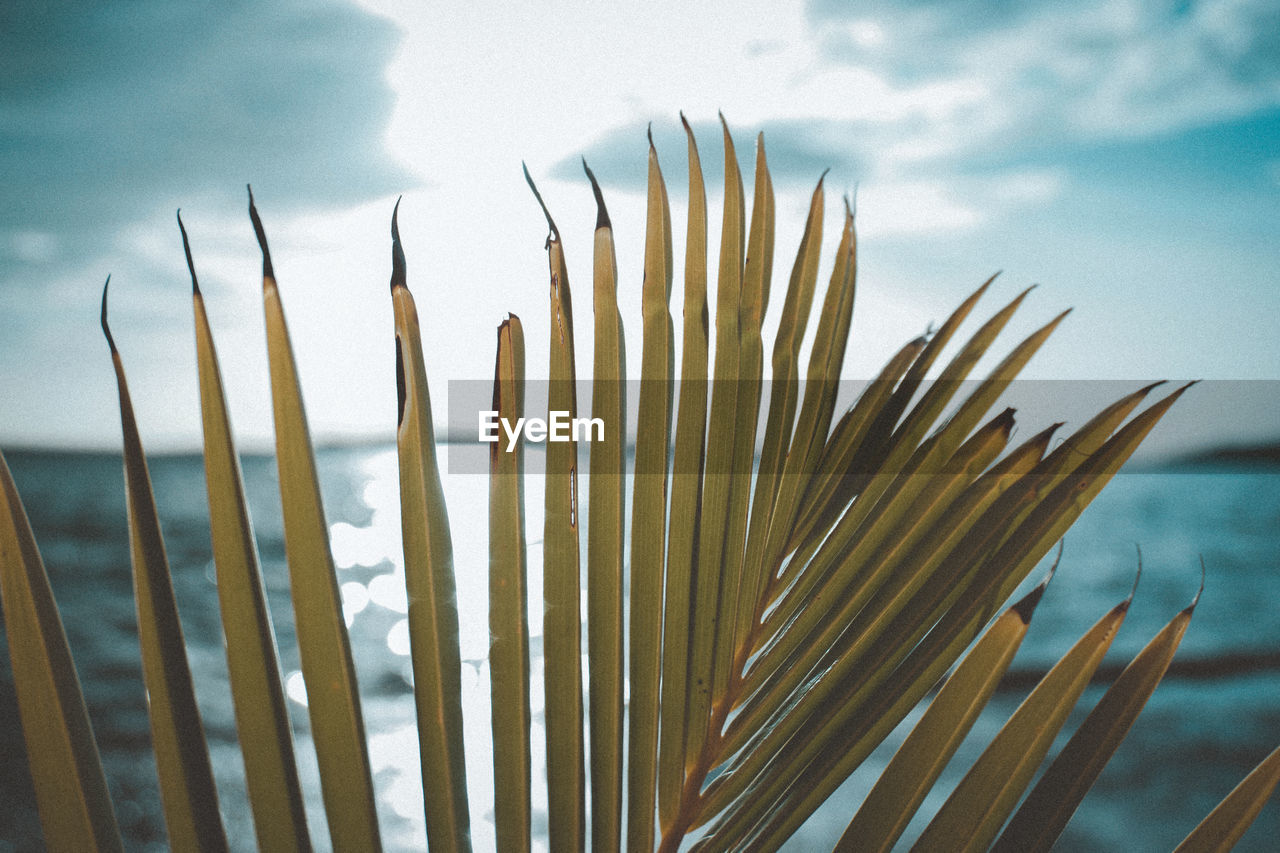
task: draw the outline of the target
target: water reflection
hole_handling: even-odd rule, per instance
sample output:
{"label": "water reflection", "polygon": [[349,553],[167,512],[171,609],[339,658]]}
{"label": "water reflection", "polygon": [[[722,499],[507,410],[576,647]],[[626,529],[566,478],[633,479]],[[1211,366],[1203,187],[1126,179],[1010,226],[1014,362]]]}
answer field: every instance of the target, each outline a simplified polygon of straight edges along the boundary
{"label": "water reflection", "polygon": [[[342,582],[343,611],[357,651],[357,665],[365,698],[370,757],[381,812],[397,817],[401,829],[387,834],[412,849],[426,845],[416,725],[412,720],[381,728],[383,697],[369,699],[370,687],[382,682],[388,671],[394,671],[404,685],[411,686],[410,646],[399,503],[398,458],[393,448],[355,455],[351,473],[356,501],[344,504],[352,509],[330,525],[333,557]],[[488,479],[477,476],[445,477],[444,490],[451,525],[462,665],[461,678],[468,793],[474,849],[491,851],[496,843],[490,720],[488,601]],[[529,630],[533,641],[531,665],[531,709],[534,719],[530,735],[535,829],[545,825],[546,790],[543,669],[538,639],[542,633],[542,502],[530,500],[526,520],[528,547]],[[297,672],[287,680],[290,698],[305,704],[305,688]],[[526,495],[540,494],[540,480],[526,482]],[[382,653],[373,652],[367,641],[376,635]],[[546,846],[535,841],[535,850]]]}

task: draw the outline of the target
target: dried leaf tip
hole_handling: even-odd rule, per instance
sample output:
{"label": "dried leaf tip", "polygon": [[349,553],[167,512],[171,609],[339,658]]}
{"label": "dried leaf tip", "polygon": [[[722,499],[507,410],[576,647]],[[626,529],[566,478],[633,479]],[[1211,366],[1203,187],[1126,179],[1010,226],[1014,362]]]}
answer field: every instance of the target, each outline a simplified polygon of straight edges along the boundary
{"label": "dried leaf tip", "polygon": [[560,235],[552,217],[544,201],[531,176],[526,164],[522,160],[522,167],[525,179],[539,204],[547,220],[550,232],[547,241],[547,248],[552,242],[556,243],[560,242]]}
{"label": "dried leaf tip", "polygon": [[1035,609],[1056,572],[1062,556],[1064,547],[1064,540],[1059,539],[1058,550],[1048,573],[1042,581],[1012,607],[1025,624],[1029,624]]}
{"label": "dried leaf tip", "polygon": [[821,192],[824,186],[825,178],[831,170],[831,168],[827,167],[822,172],[815,188],[815,193]]}
{"label": "dried leaf tip", "polygon": [[103,289],[101,307],[101,326],[107,341],[110,350],[113,355],[117,354],[118,352],[108,325],[108,291],[110,280],[110,275],[108,275]]}
{"label": "dried leaf tip", "polygon": [[585,172],[590,181],[597,206],[597,216],[596,229],[607,228],[611,228],[611,222],[606,208],[601,189],[595,176],[583,157],[582,164]]}
{"label": "dried leaf tip", "polygon": [[1065,425],[1065,421],[1059,421],[1052,424],[1028,441],[1035,442],[1042,441],[1044,447],[1047,447],[1053,436],[1056,431]]}
{"label": "dried leaf tip", "polygon": [[1206,569],[1203,555],[1199,555],[1199,559],[1201,570],[1201,579],[1199,588],[1190,604],[1185,608],[1183,612],[1189,615],[1194,611],[1199,601],[1204,590],[1206,574]]}
{"label": "dried leaf tip", "polygon": [[991,426],[995,429],[1002,430],[1007,438],[1013,430],[1015,423],[1015,417],[1016,409],[1013,407],[1008,407],[995,418],[991,422]]}
{"label": "dried leaf tip", "polygon": [[251,186],[247,184],[249,200],[249,213],[263,257],[263,279],[271,278],[274,282],[275,278],[266,237],[254,200]]}
{"label": "dried leaf tip", "polygon": [[687,133],[692,134],[692,130],[688,121],[685,115],[682,110],[678,112],[682,124],[684,128]]}
{"label": "dried leaf tip", "polygon": [[398,228],[398,209],[402,196],[397,201],[393,209],[391,224],[392,250],[392,271],[390,287],[393,293],[397,287],[407,287],[406,272],[406,262]]}
{"label": "dried leaf tip", "polygon": [[996,279],[1002,275],[1003,270],[998,270],[982,283],[982,285],[968,297],[965,303],[974,302],[983,296]]}
{"label": "dried leaf tip", "polygon": [[188,236],[182,221],[179,208],[177,212],[177,219],[182,239],[185,256],[192,284],[193,295],[199,295],[201,294],[194,266],[193,258],[189,242]]}
{"label": "dried leaf tip", "polygon": [[1136,593],[1141,576],[1143,568],[1142,552],[1139,544],[1135,542],[1135,547],[1137,554],[1137,569],[1132,587],[1127,597],[1118,607],[1126,611],[1131,604]]}
{"label": "dried leaf tip", "polygon": [[652,121],[647,126],[647,137],[649,145],[650,151],[653,152],[656,150],[653,138],[652,129]]}

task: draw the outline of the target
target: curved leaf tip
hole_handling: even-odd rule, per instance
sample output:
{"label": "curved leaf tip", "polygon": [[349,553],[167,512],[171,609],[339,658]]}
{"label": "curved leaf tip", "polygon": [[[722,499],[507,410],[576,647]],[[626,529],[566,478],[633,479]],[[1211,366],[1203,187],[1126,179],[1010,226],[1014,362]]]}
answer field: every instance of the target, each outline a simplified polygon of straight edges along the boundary
{"label": "curved leaf tip", "polygon": [[117,353],[117,349],[112,336],[108,323],[108,290],[111,277],[109,273],[103,287],[101,306],[101,316],[100,318],[101,326],[112,354]]}
{"label": "curved leaf tip", "polygon": [[1201,580],[1198,590],[1190,604],[1185,608],[1183,612],[1189,615],[1194,612],[1204,590],[1206,574],[1205,562],[1201,554],[1199,560],[1201,568]]}
{"label": "curved leaf tip", "polygon": [[1142,562],[1142,552],[1139,544],[1135,543],[1135,547],[1137,552],[1137,569],[1134,581],[1128,596],[1122,606],[1126,608],[1130,605],[1136,593],[1141,576],[1143,567]]}
{"label": "curved leaf tip", "polygon": [[393,209],[391,224],[392,250],[392,272],[390,286],[393,293],[397,286],[406,287],[406,262],[398,228],[398,209],[402,196],[397,199],[397,201]]}
{"label": "curved leaf tip", "polygon": [[1006,438],[1010,436],[1015,424],[1015,417],[1016,409],[1013,407],[1006,407],[992,422],[993,427],[1003,431]]}
{"label": "curved leaf tip", "polygon": [[540,206],[547,220],[550,232],[547,241],[547,247],[560,241],[560,235],[552,217],[536,185],[531,176],[526,164],[522,160],[522,166],[524,177]]}
{"label": "curved leaf tip", "polygon": [[249,198],[249,214],[254,228],[255,234],[263,256],[263,277],[274,280],[275,278],[264,228],[257,210],[250,184],[246,184]]}
{"label": "curved leaf tip", "polygon": [[187,233],[181,218],[181,211],[178,209],[176,216],[182,238],[183,246],[191,280],[192,281],[193,295],[200,295],[200,290],[196,274],[191,250]]}
{"label": "curved leaf tip", "polygon": [[1010,608],[1020,617],[1024,624],[1029,624],[1035,609],[1056,572],[1063,554],[1064,546],[1064,540],[1060,539],[1058,545],[1058,551],[1048,573],[1042,581],[1025,596]]}
{"label": "curved leaf tip", "polygon": [[596,229],[607,228],[611,228],[611,221],[606,208],[601,189],[597,180],[583,157],[582,164],[585,172],[590,181],[597,206],[597,216]]}

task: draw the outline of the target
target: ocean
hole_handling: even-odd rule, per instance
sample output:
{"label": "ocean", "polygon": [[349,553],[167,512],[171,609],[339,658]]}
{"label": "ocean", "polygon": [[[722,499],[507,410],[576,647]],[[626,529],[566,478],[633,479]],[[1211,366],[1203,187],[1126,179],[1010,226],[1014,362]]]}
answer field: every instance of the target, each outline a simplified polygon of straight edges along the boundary
{"label": "ocean", "polygon": [[[1143,572],[1130,613],[1102,668],[1109,678],[1196,594],[1202,556],[1207,570],[1204,594],[1172,669],[1060,839],[1058,850],[1170,850],[1280,739],[1280,468],[1187,464],[1124,470],[1068,532],[1061,566],[1038,610],[1007,680],[948,769],[941,789],[957,780],[1034,682],[1096,619],[1130,592],[1141,546]],[[30,516],[74,655],[128,850],[166,849],[139,659],[120,458],[109,454],[21,451],[6,455]],[[320,450],[318,464],[358,674],[384,842],[388,851],[425,849],[399,539],[395,448],[375,446]],[[227,832],[235,849],[255,849],[223,653],[200,457],[169,454],[149,461]],[[477,850],[492,849],[492,779],[488,741],[487,480],[481,475],[452,474],[445,477],[458,581],[471,812]],[[313,838],[321,850],[328,846],[292,624],[274,460],[246,455],[243,468],[281,657]],[[40,850],[40,834],[5,645],[0,657],[0,851]],[[526,486],[533,648],[534,833],[545,851],[545,789],[540,664],[541,488],[533,478]],[[828,849],[903,735],[901,727],[793,838],[788,850]],[[1271,851],[1280,835],[1280,802],[1271,802],[1236,849]],[[1106,685],[1090,686],[1066,730],[1073,729]],[[944,796],[936,793],[921,810],[930,815]]]}

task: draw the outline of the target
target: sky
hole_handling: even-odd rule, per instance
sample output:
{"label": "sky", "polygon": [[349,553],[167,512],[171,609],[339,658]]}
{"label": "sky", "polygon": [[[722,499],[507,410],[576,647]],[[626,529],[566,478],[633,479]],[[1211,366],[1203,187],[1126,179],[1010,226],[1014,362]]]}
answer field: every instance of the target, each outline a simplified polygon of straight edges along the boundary
{"label": "sky", "polygon": [[[396,416],[388,222],[395,199],[437,404],[447,381],[490,379],[496,327],[509,310],[525,320],[531,378],[546,374],[546,224],[520,173],[526,162],[559,224],[578,301],[576,340],[583,375],[591,363],[590,275],[594,201],[579,164],[584,156],[602,183],[618,242],[619,293],[633,375],[638,375],[646,133],[651,127],[672,200],[677,271],[682,269],[687,169],[680,111],[697,131],[715,231],[722,199],[718,112],[732,129],[749,194],[755,134],[763,132],[777,198],[773,329],[812,187],[828,167],[823,283],[834,253],[842,195],[856,192],[860,274],[845,375],[863,379],[997,270],[1003,272],[979,310],[989,314],[1029,284],[1040,284],[1008,329],[1005,347],[1067,307],[1075,310],[1026,371],[1029,377],[1060,380],[1064,399],[1098,380],[1122,380],[1112,398],[1148,379],[1212,379],[1175,409],[1168,432],[1197,444],[1280,438],[1280,6],[1268,0],[1197,2],[704,2],[477,4],[445,9],[392,0],[230,3],[218,9],[149,0],[92,5],[9,0],[0,22],[0,446],[119,447],[115,386],[97,315],[102,282],[111,273],[111,317],[149,449],[198,448],[199,427],[190,290],[174,212],[181,207],[222,360],[233,421],[243,447],[266,447],[272,435],[257,248],[246,210],[245,183],[252,183],[271,246],[314,433],[322,441],[391,436]],[[671,300],[679,330],[681,274]]]}

